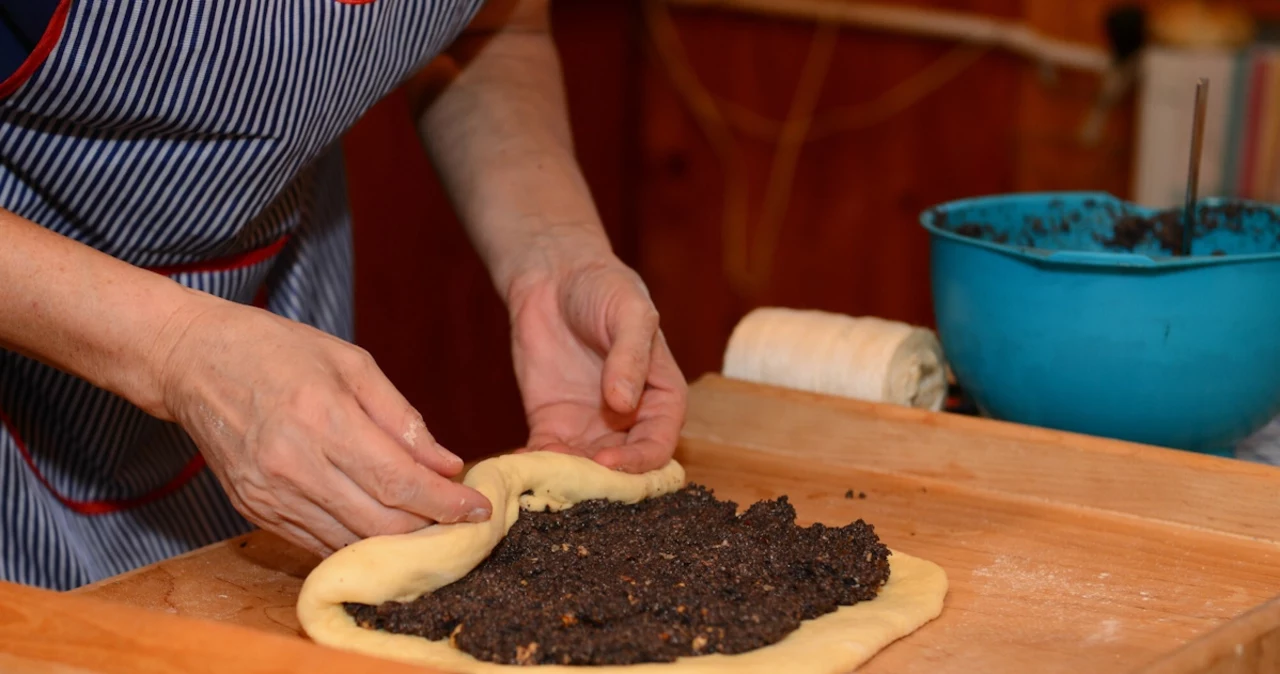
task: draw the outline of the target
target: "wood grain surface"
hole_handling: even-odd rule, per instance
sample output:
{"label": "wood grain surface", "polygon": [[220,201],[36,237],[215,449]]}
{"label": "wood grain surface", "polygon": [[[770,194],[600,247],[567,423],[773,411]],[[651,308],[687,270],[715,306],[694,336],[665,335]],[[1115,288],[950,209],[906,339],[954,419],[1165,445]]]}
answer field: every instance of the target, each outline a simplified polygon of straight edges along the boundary
{"label": "wood grain surface", "polygon": [[1219,628],[1205,637],[1197,640],[1163,657],[1143,670],[1140,674],[1181,674],[1193,672],[1201,674],[1223,674],[1268,673],[1280,671],[1280,599],[1272,601]]}
{"label": "wood grain surface", "polygon": [[[934,561],[945,567],[952,585],[941,617],[887,648],[860,670],[873,673],[1006,672],[1132,672],[1150,666],[1153,673],[1266,671],[1274,659],[1280,608],[1258,609],[1280,593],[1280,526],[1276,522],[1280,470],[1216,458],[966,418],[830,398],[707,377],[694,385],[689,419],[678,455],[691,479],[742,505],[786,494],[802,521],[839,525],[862,517],[895,549]],[[312,561],[264,533],[256,533],[83,589],[79,594],[195,618],[210,619],[297,638],[292,601]]]}
{"label": "wood grain surface", "polygon": [[285,637],[236,625],[173,616],[133,606],[125,606],[74,594],[56,593],[0,581],[0,672],[7,674],[163,674],[206,672],[252,674],[303,672],[314,674],[433,674],[431,670],[323,648],[301,639]]}
{"label": "wood grain surface", "polygon": [[265,631],[294,636],[304,636],[295,613],[296,599],[306,575],[318,561],[315,557],[266,532],[256,531],[242,537],[218,543],[175,558],[78,589],[76,593],[160,612],[236,624]]}

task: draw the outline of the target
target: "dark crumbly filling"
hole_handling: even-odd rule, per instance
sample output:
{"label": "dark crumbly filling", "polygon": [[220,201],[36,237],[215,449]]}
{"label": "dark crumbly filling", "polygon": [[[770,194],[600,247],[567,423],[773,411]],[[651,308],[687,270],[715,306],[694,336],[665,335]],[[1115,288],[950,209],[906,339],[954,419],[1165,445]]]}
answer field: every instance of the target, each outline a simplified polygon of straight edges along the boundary
{"label": "dark crumbly filling", "polygon": [[615,665],[673,661],[676,657],[715,653],[740,653],[778,642],[805,621],[875,596],[889,577],[888,550],[863,520],[838,528],[796,526],[794,509],[785,498],[757,503],[738,516],[736,503],[716,500],[708,489],[692,484],[675,493],[629,505],[597,501],[584,502],[559,513],[524,512],[488,559],[459,581],[409,603],[388,602],[378,607],[351,603],[345,607],[361,626],[437,640],[448,638],[458,648],[479,659],[504,664]]}
{"label": "dark crumbly filling", "polygon": [[[1184,221],[1183,208],[1168,209],[1146,216],[1119,213],[1109,203],[1102,207],[1112,219],[1112,231],[1110,239],[1094,233],[1094,239],[1108,248],[1131,252],[1144,245],[1154,243],[1170,254],[1178,254],[1181,250]],[[1015,245],[1033,247],[1037,246],[1036,235],[1044,235],[1052,231],[1066,233],[1084,219],[1082,211],[1070,211],[1045,218],[1023,216],[1024,227],[1019,231],[999,231],[989,223],[977,222],[949,222],[945,212],[935,212],[936,225],[962,236],[1004,244],[1013,239]],[[1265,210],[1239,202],[1229,202],[1218,205],[1202,205],[1197,208],[1194,215],[1194,236],[1202,236],[1220,228],[1235,232],[1244,231],[1243,219],[1247,217],[1266,217],[1258,226],[1264,231],[1275,231],[1280,241],[1280,228],[1276,228],[1277,218]],[[1093,209],[1097,204],[1088,200],[1083,203],[1086,209]],[[1050,209],[1062,208],[1060,203],[1049,202]],[[1225,255],[1224,251],[1210,251],[1213,256]]]}

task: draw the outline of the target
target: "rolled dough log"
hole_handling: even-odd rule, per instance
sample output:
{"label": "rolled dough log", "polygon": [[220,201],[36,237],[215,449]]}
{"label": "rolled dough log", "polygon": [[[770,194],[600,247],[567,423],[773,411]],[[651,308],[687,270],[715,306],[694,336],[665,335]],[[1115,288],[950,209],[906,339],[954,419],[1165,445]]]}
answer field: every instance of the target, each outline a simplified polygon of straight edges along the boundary
{"label": "rolled dough log", "polygon": [[[488,496],[494,507],[494,516],[487,522],[432,526],[410,534],[369,538],[338,551],[315,568],[304,581],[297,607],[298,620],[309,637],[323,645],[465,674],[507,673],[530,668],[482,662],[442,641],[365,629],[356,624],[343,607],[344,601],[375,605],[388,601],[409,601],[461,578],[486,558],[519,516],[520,508],[561,510],[584,500],[603,499],[631,503],[677,490],[684,484],[684,470],[675,460],[655,471],[638,476],[609,470],[588,459],[547,452],[500,456],[475,465],[463,481]],[[891,642],[917,629],[940,614],[947,589],[947,576],[938,565],[894,551],[890,559],[891,577],[875,600],[841,608],[802,625],[778,643],[750,652],[732,655],[714,654],[680,659],[675,662],[599,667],[545,665],[532,668],[540,674],[664,674],[772,674],[783,671],[798,674],[838,674],[855,668]]]}
{"label": "rolled dough log", "polygon": [[944,405],[947,393],[946,363],[941,345],[934,331],[876,317],[856,317],[815,310],[801,310],[778,307],[760,307],[745,315],[732,332],[724,356],[722,372],[725,377],[874,402],[888,403],[937,411]]}

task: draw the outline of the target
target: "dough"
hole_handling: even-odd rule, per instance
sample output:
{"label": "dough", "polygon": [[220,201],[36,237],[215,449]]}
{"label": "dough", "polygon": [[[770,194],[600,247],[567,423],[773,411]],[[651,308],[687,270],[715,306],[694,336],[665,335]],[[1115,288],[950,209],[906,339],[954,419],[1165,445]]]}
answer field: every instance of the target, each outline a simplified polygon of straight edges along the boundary
{"label": "dough", "polygon": [[947,391],[946,361],[939,341],[934,331],[876,317],[855,317],[831,312],[773,307],[763,307],[752,310],[734,328],[724,354],[722,374],[730,378],[856,399],[939,411],[945,402]]}
{"label": "dough", "polygon": [[[463,481],[489,497],[495,514],[488,522],[432,526],[410,534],[369,538],[336,552],[310,572],[299,595],[297,614],[303,629],[315,642],[337,648],[434,667],[459,674],[505,674],[529,668],[480,661],[444,642],[359,627],[343,608],[344,601],[376,605],[389,601],[409,601],[463,577],[486,558],[517,518],[520,510],[563,509],[583,500],[603,499],[631,503],[677,490],[684,485],[684,469],[675,461],[642,476],[612,471],[588,459],[555,453],[540,452],[500,456],[475,465]],[[539,674],[772,674],[783,671],[795,674],[838,674],[853,669],[893,641],[917,629],[940,614],[947,589],[946,573],[935,564],[894,551],[890,559],[890,578],[875,600],[855,604],[806,622],[780,642],[754,651],[732,655],[715,654],[683,658],[675,662],[599,667],[540,665],[532,669]]]}

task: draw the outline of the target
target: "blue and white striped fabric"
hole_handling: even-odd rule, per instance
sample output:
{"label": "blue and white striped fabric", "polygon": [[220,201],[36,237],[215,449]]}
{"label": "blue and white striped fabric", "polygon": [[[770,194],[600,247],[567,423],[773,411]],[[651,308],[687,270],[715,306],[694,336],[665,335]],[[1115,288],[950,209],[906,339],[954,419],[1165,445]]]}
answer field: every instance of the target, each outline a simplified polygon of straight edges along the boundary
{"label": "blue and white striped fabric", "polygon": [[[352,337],[351,239],[339,138],[362,113],[450,42],[477,11],[482,0],[380,0],[359,4],[337,0],[181,0],[59,0],[70,4],[55,46],[32,76],[0,103],[0,207],[130,263],[167,273],[187,286],[246,304],[265,291],[267,309],[347,339]],[[71,588],[247,531],[249,526],[230,505],[181,428],[153,419],[123,400],[37,362],[0,349],[0,578],[56,589]]]}

